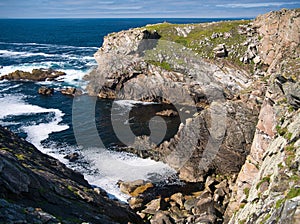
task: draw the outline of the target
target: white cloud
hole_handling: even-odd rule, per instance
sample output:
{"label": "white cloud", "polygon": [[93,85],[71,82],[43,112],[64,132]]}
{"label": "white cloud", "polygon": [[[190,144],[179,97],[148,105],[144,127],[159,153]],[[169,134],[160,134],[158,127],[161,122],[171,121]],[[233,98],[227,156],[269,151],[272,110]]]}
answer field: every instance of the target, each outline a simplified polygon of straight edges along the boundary
{"label": "white cloud", "polygon": [[229,4],[225,4],[215,5],[218,7],[235,8],[249,8],[266,7],[277,6],[279,7],[283,5],[290,5],[299,4],[299,2],[263,2],[261,3],[241,3]]}

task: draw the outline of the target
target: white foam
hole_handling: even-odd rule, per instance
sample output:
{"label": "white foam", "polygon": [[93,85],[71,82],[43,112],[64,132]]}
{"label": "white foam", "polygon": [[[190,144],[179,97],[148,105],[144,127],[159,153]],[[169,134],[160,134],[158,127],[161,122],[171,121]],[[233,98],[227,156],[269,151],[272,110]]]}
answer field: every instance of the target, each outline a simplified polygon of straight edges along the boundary
{"label": "white foam", "polygon": [[94,49],[96,50],[100,48],[98,47],[90,47],[74,46],[64,45],[48,44],[32,43],[21,43],[5,42],[0,42],[0,44],[9,45],[23,46],[27,45],[32,46],[42,46],[47,47],[64,48],[70,48],[77,49],[75,48],[82,49]]}
{"label": "white foam", "polygon": [[42,123],[37,125],[33,125],[21,128],[27,133],[27,140],[37,147],[40,150],[46,153],[47,153],[49,149],[43,147],[41,143],[44,140],[48,138],[50,133],[56,132],[60,132],[69,128],[69,126],[67,125],[62,125],[58,124],[62,121],[62,116],[64,115],[61,111],[56,109],[51,109],[53,110],[48,110],[49,113],[50,111],[55,113],[55,117],[48,123]]}
{"label": "white foam", "polygon": [[39,106],[29,104],[24,101],[25,96],[19,95],[5,95],[0,102],[0,119],[3,119],[8,116],[14,116],[30,114],[47,113],[54,113],[54,117],[50,118],[49,123],[43,123],[36,125],[27,126],[21,128],[28,134],[27,140],[33,144],[40,150],[46,153],[45,150],[41,144],[41,140],[42,141],[48,138],[51,133],[55,132],[59,132],[68,129],[70,126],[59,124],[62,120],[64,113],[58,109],[51,109],[43,108]]}
{"label": "white foam", "polygon": [[60,55],[54,54],[40,53],[24,52],[11,51],[5,50],[0,50],[0,57],[15,57],[20,58],[21,56],[21,58],[37,56],[50,57],[60,57]]}
{"label": "white foam", "polygon": [[93,175],[86,174],[85,176],[88,181],[92,184],[101,187],[109,193],[116,196],[119,200],[125,201],[129,198],[128,195],[121,193],[117,185],[118,180],[129,181],[133,181],[139,179],[148,180],[151,174],[156,174],[163,177],[167,179],[169,177],[177,173],[171,168],[167,165],[161,162],[157,162],[149,159],[144,159],[131,155],[127,153],[123,153],[110,151],[103,149],[95,149],[82,150],[83,155],[91,162],[93,169],[99,171],[98,175],[93,174]]}
{"label": "white foam", "polygon": [[121,107],[126,108],[131,108],[138,104],[141,105],[147,105],[158,104],[154,102],[147,102],[132,100],[116,100],[113,102],[117,104]]}
{"label": "white foam", "polygon": [[21,86],[21,84],[15,84],[17,85],[9,86],[5,88],[0,89],[0,92],[4,92],[12,89],[19,88],[17,87]]}
{"label": "white foam", "polygon": [[58,81],[62,81],[74,86],[83,88],[84,89],[86,85],[87,82],[83,80],[83,77],[91,71],[83,70],[67,69],[63,69],[59,71],[61,71],[65,72],[67,74],[66,76],[62,76],[57,79]]}
{"label": "white foam", "polygon": [[61,66],[65,63],[61,62],[49,61],[48,62],[32,63],[27,63],[16,65],[7,66],[3,66],[0,70],[0,74],[3,75],[5,75],[13,72],[17,70],[21,70],[23,71],[30,72],[34,69],[37,68],[49,68],[55,65],[60,66]]}

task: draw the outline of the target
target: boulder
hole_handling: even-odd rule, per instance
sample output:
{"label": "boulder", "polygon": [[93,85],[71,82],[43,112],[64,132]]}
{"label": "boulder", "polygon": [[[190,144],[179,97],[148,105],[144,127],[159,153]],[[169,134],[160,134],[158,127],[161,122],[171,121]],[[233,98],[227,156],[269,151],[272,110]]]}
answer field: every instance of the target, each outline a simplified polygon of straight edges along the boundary
{"label": "boulder", "polygon": [[142,212],[142,213],[149,214],[153,215],[156,214],[157,211],[162,210],[161,206],[162,200],[161,202],[161,198],[157,199],[150,201],[147,205],[146,203],[146,207]]}
{"label": "boulder", "polygon": [[156,213],[150,221],[151,224],[172,224],[173,222],[172,223],[170,219],[164,212],[160,211]]}
{"label": "boulder", "polygon": [[144,200],[143,199],[137,196],[138,197],[131,197],[128,202],[131,209],[136,210],[141,210],[144,206],[144,202],[143,204]]}
{"label": "boulder", "polygon": [[66,88],[61,90],[61,93],[65,95],[74,95],[76,91],[76,88],[72,87],[68,87]]}
{"label": "boulder", "polygon": [[65,95],[72,96],[78,96],[83,94],[83,91],[80,89],[73,87],[68,87],[66,88],[61,90],[60,92]]}
{"label": "boulder", "polygon": [[141,194],[147,190],[149,188],[155,187],[154,186],[151,182],[147,182],[143,180],[139,179],[141,180],[137,180],[129,182],[129,181],[127,182],[119,181],[118,184],[120,188],[120,191],[126,194],[133,196],[137,196]]}
{"label": "boulder", "polygon": [[219,44],[218,46],[213,49],[215,56],[216,57],[224,57],[228,56],[228,52],[226,48],[225,44]]}
{"label": "boulder", "polygon": [[180,208],[183,208],[184,206],[184,199],[182,193],[179,192],[179,193],[174,194],[169,198],[178,204]]}
{"label": "boulder", "polygon": [[39,94],[48,96],[53,94],[54,92],[54,88],[46,87],[47,86],[43,86],[39,88],[38,91]]}

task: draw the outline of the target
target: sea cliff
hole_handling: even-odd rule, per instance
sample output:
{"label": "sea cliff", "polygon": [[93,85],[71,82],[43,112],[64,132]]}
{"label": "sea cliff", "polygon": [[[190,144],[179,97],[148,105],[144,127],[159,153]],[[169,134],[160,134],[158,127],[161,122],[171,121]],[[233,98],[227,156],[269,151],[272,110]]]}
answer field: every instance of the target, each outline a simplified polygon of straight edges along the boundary
{"label": "sea cliff", "polygon": [[149,144],[149,137],[138,136],[134,144],[122,149],[146,157],[165,162],[178,171],[179,178],[188,184],[186,188],[176,188],[172,186],[158,187],[140,180],[130,183],[119,181],[121,190],[131,195],[128,206],[109,199],[103,190],[90,186],[81,174],[73,171],[55,159],[40,152],[32,145],[0,126],[0,222],[7,223],[150,223],[297,223],[300,219],[300,111],[300,86],[299,82],[300,70],[300,9],[282,10],[259,16],[255,20],[229,21],[199,24],[176,25],[167,23],[155,24],[111,34],[105,37],[103,46],[94,54],[99,66],[85,77],[88,82],[87,90],[90,95],[108,99],[128,99],[173,104],[177,111],[161,111],[156,116],[178,116],[182,119],[176,135],[169,140],[158,144]]}
{"label": "sea cliff", "polygon": [[[218,222],[243,223],[265,223],[280,222],[295,223],[299,218],[299,112],[300,101],[299,86],[300,62],[299,37],[300,9],[290,10],[283,9],[278,11],[259,16],[254,21],[230,21],[201,24],[178,25],[165,23],[152,25],[111,34],[105,37],[103,46],[94,54],[99,66],[85,78],[89,81],[88,92],[101,98],[118,99],[128,99],[175,104],[180,116],[186,105],[192,106],[192,117],[182,121],[177,134],[173,138],[143,152],[130,146],[128,150],[142,156],[164,161],[177,170],[181,179],[188,182],[205,183],[208,187],[212,177],[220,183],[224,179],[228,190],[220,195],[213,191],[219,188],[210,189],[206,196],[212,207],[201,206],[199,201],[204,200],[202,193],[191,207],[182,209],[190,215],[175,218],[173,209],[163,209],[165,220],[183,223],[191,217],[194,222],[208,220],[212,223]],[[147,138],[138,138],[136,145],[145,145]]]}

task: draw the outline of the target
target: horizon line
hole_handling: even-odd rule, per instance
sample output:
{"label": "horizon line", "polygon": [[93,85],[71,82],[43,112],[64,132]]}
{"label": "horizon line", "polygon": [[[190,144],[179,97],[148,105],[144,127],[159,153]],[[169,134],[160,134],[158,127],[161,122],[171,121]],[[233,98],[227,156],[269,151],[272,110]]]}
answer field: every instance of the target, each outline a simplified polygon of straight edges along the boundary
{"label": "horizon line", "polygon": [[252,19],[256,18],[256,16],[254,17],[0,17],[0,19]]}

